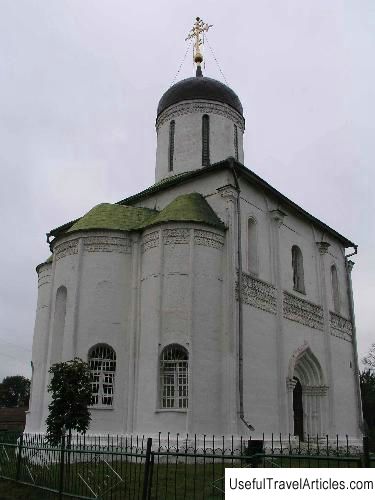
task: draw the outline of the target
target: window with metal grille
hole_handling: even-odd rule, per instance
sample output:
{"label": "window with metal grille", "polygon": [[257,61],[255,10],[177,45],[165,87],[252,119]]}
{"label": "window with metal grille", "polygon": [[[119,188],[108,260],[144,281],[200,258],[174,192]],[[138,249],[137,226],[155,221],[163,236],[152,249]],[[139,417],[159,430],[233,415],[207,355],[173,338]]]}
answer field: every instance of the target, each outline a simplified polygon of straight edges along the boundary
{"label": "window with metal grille", "polygon": [[302,252],[298,246],[294,245],[292,248],[292,257],[293,279],[293,289],[302,293],[305,293],[304,277],[303,260]]}
{"label": "window with metal grille", "polygon": [[185,348],[177,344],[173,344],[164,348],[160,357],[160,400],[161,408],[169,409],[183,409],[188,408],[188,353]]}
{"label": "window with metal grille", "polygon": [[210,163],[209,140],[209,116],[207,115],[203,115],[202,120],[202,165],[207,167]]}
{"label": "window with metal grille", "polygon": [[237,160],[239,159],[239,155],[238,140],[238,130],[236,125],[234,123],[234,141],[235,159]]}
{"label": "window with metal grille", "polygon": [[95,407],[113,407],[115,374],[116,368],[116,353],[110,346],[103,344],[93,347],[89,352],[88,359],[91,376],[92,396],[91,405]]}
{"label": "window with metal grille", "polygon": [[174,155],[174,148],[175,128],[175,122],[173,119],[170,123],[169,130],[169,141],[168,162],[168,167],[169,171],[173,171]]}

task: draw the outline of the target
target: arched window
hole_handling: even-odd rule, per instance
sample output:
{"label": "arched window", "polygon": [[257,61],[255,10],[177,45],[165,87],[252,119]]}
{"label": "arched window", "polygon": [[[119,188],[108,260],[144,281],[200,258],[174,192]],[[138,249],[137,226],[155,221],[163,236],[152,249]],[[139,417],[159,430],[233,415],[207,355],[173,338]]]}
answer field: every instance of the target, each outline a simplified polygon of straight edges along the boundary
{"label": "arched window", "polygon": [[116,354],[112,347],[105,344],[100,344],[91,348],[89,352],[88,359],[89,366],[91,373],[92,397],[92,406],[103,407],[110,407],[113,405],[116,364]]}
{"label": "arched window", "polygon": [[210,163],[209,139],[209,116],[207,115],[203,115],[202,120],[202,165],[207,167]]}
{"label": "arched window", "polygon": [[169,141],[168,162],[168,168],[170,172],[173,171],[174,155],[174,148],[175,128],[175,122],[173,119],[170,123],[169,128]]}
{"label": "arched window", "polygon": [[51,361],[54,363],[61,361],[62,352],[63,348],[63,344],[65,325],[66,314],[67,306],[67,290],[65,286],[60,286],[56,293],[56,297],[54,313],[53,331],[52,346],[52,357]]}
{"label": "arched window", "polygon": [[183,409],[188,407],[188,353],[185,348],[177,344],[172,344],[165,347],[162,352],[160,358],[160,400],[161,408],[170,408]]}
{"label": "arched window", "polygon": [[254,218],[249,218],[248,222],[247,255],[248,272],[252,274],[258,274],[258,265],[257,242],[257,231],[256,222]]}
{"label": "arched window", "polygon": [[302,252],[298,246],[294,245],[292,248],[292,257],[293,279],[293,289],[302,293],[305,293],[304,277],[303,260]]}
{"label": "arched window", "polygon": [[335,265],[331,265],[331,277],[332,295],[333,303],[335,312],[338,313],[340,312],[340,300],[339,287],[337,270]]}
{"label": "arched window", "polygon": [[238,138],[238,129],[236,125],[234,123],[234,143],[235,159],[238,160],[239,158]]}

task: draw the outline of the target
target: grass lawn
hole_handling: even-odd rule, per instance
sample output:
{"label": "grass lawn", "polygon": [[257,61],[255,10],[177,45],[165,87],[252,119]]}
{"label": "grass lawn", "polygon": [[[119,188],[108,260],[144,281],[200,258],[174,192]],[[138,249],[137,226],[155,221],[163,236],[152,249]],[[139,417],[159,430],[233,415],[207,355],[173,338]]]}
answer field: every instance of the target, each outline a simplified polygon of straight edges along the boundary
{"label": "grass lawn", "polygon": [[57,500],[58,496],[54,494],[35,488],[18,484],[12,481],[0,479],[0,500]]}
{"label": "grass lawn", "polygon": [[[139,461],[116,460],[116,455],[112,461],[109,456],[98,455],[95,460],[66,464],[64,471],[64,491],[94,499],[96,493],[104,500],[115,500],[138,499],[142,496],[144,472],[144,464]],[[203,460],[195,462],[181,461],[169,456],[169,464],[155,456],[155,462],[152,472],[152,481],[151,500],[194,499],[216,500],[223,499],[225,467],[241,467],[241,460],[228,460],[223,463],[219,461],[215,463]],[[354,457],[344,460],[335,458],[328,460],[320,456],[320,461],[313,457],[268,456],[260,458],[260,463],[265,467],[359,467],[358,461]],[[36,464],[25,459],[20,470],[20,480],[58,489],[60,469],[58,462],[46,465]],[[0,479],[0,500],[23,499],[31,500],[48,499],[57,499],[57,495],[44,490]],[[14,477],[15,465],[13,460],[3,461],[3,474]],[[249,466],[248,460],[242,460],[242,467]],[[375,467],[375,460],[370,464]]]}

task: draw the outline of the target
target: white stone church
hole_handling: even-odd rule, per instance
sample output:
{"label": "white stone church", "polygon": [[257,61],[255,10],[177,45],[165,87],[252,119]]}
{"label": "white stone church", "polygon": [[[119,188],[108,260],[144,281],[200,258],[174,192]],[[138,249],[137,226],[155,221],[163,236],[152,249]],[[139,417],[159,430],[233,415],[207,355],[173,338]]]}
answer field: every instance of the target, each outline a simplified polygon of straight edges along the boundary
{"label": "white stone church", "polygon": [[224,435],[285,433],[298,436],[336,434],[360,437],[362,423],[351,278],[352,262],[344,255],[356,253],[355,244],[304,210],[244,166],[243,138],[245,123],[241,102],[232,89],[220,82],[202,75],[200,54],[196,52],[197,74],[170,87],[158,102],[156,124],[157,140],[155,185],[118,203],[97,205],[80,218],[54,229],[48,234],[52,256],[38,267],[38,297],[32,359],[32,394],[25,432],[43,432],[48,411],[48,370],[53,363],[79,357],[89,362],[91,370],[93,394],[90,433],[136,434],[189,433]]}

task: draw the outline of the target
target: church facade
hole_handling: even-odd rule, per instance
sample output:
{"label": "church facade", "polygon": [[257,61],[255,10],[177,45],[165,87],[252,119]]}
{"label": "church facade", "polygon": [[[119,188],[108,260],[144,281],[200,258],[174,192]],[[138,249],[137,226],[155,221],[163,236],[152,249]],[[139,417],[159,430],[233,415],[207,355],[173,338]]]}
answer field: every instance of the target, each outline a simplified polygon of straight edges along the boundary
{"label": "church facade", "polygon": [[82,217],[48,233],[52,257],[38,266],[38,300],[34,335],[32,393],[25,432],[44,432],[48,408],[48,371],[51,364],[79,356],[91,365],[93,394],[90,433],[153,434],[160,432],[226,435],[286,433],[298,436],[336,434],[360,437],[362,422],[351,277],[352,263],[346,256],[356,245],[302,209],[244,166],[243,137],[245,122],[239,97],[226,85],[202,75],[198,58],[197,76],[180,81],[162,96],[157,111],[156,182],[152,187],[115,204],[99,204]]}

